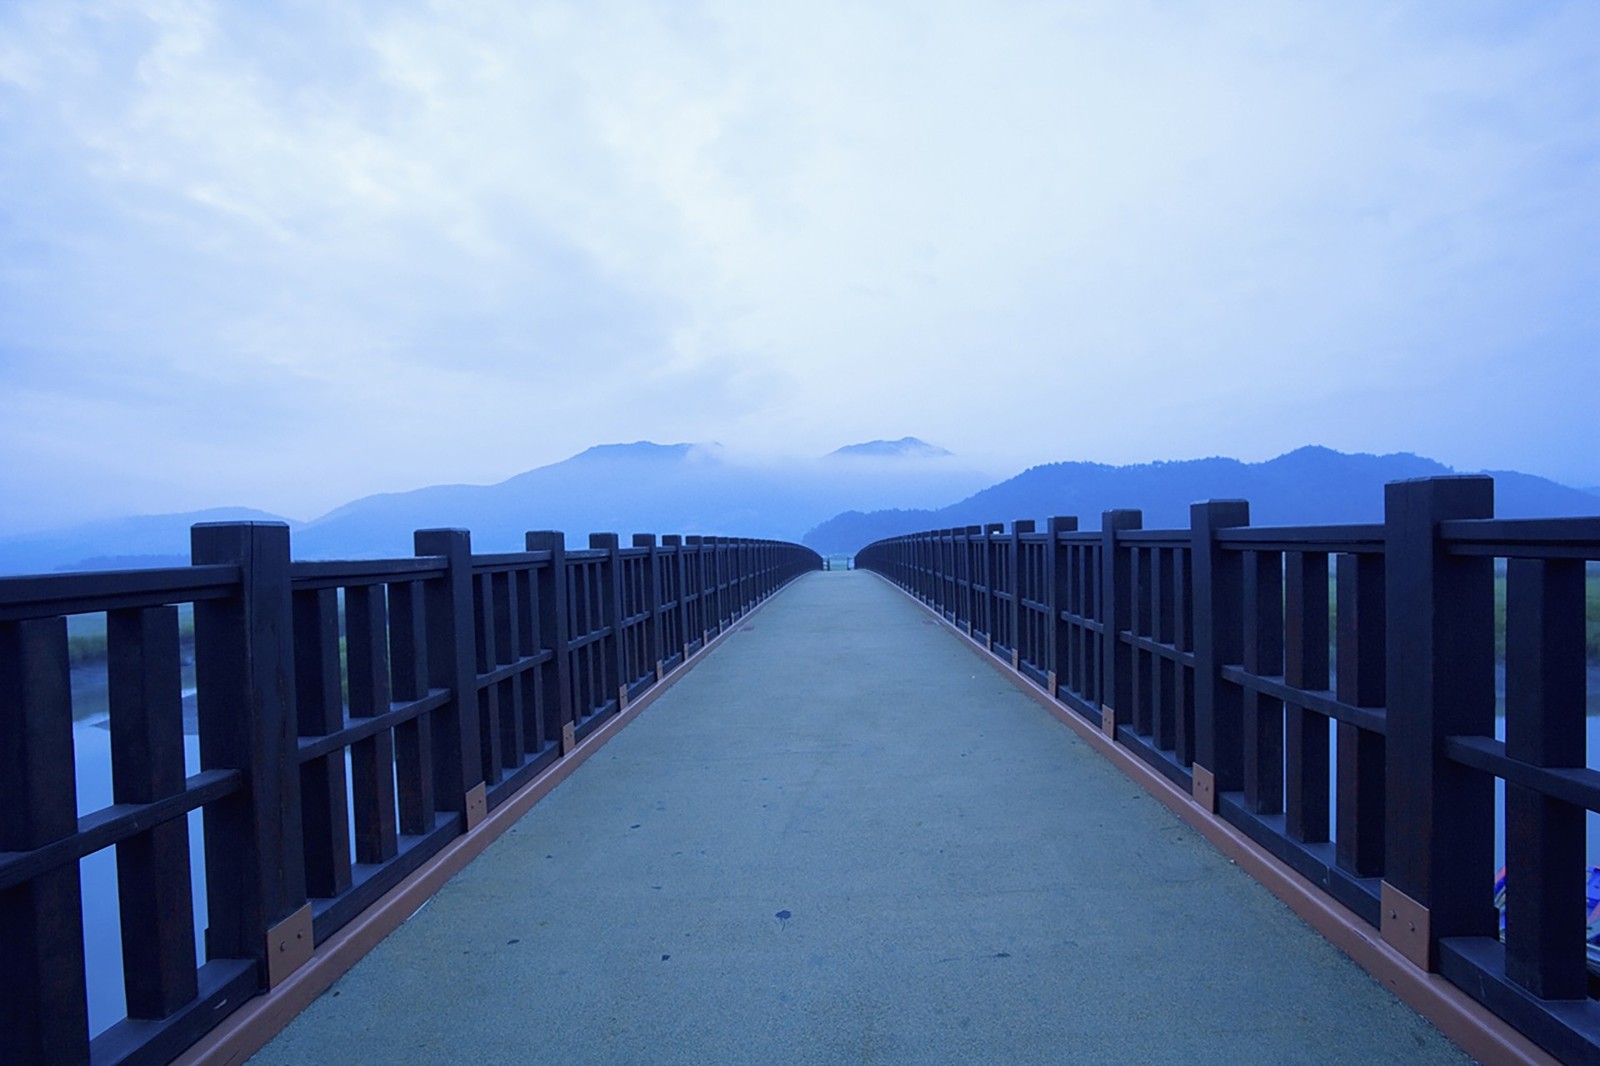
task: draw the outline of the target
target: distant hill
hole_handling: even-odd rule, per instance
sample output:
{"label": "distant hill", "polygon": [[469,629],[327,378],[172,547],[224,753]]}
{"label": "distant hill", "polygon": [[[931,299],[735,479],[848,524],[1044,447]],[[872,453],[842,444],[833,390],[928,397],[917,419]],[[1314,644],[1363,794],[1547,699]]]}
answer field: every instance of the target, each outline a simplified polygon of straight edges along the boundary
{"label": "distant hill", "polygon": [[[1076,514],[1085,528],[1097,528],[1100,512],[1116,507],[1142,508],[1146,527],[1185,527],[1190,501],[1209,498],[1247,498],[1256,525],[1381,521],[1384,482],[1454,472],[1440,463],[1413,455],[1348,455],[1318,447],[1303,448],[1261,464],[1218,458],[1119,467],[1074,461],[1039,465],[999,484],[938,446],[909,437],[850,445],[818,458],[746,463],[715,444],[608,443],[491,485],[441,485],[359,499],[305,524],[254,509],[232,508],[107,520],[62,530],[0,538],[0,574],[175,565],[188,560],[189,526],[206,521],[288,521],[295,558],[354,558],[408,555],[415,529],[444,526],[470,529],[477,551],[519,551],[528,529],[564,529],[573,546],[584,546],[591,531],[734,535],[799,540],[826,554],[848,554],[881,537],[921,529]],[[1498,513],[1507,517],[1600,514],[1600,496],[1516,472],[1496,472]]]}
{"label": "distant hill", "polygon": [[[1038,466],[941,509],[853,511],[840,514],[808,532],[803,542],[822,553],[853,553],[874,540],[914,531],[1023,519],[1042,521],[1052,515],[1078,516],[1082,528],[1098,528],[1101,512],[1116,508],[1140,508],[1146,528],[1187,528],[1192,501],[1239,497],[1251,502],[1251,521],[1258,526],[1382,521],[1384,483],[1395,480],[1457,473],[1430,459],[1404,453],[1385,455],[1347,454],[1312,445],[1259,464],[1218,458],[1122,466],[1067,461]],[[1517,472],[1495,471],[1497,514],[1507,517],[1564,516],[1600,514],[1600,496]]]}
{"label": "distant hill", "polygon": [[[572,545],[585,546],[589,532],[706,534],[798,540],[804,531],[843,509],[891,506],[936,506],[990,484],[992,476],[971,468],[945,450],[914,438],[849,445],[824,457],[755,464],[730,457],[719,445],[635,443],[599,445],[563,461],[536,468],[493,485],[441,485],[357,499],[309,523],[290,522],[295,558],[377,557],[410,555],[413,530],[431,527],[467,528],[478,551],[519,551],[529,529],[564,529]],[[65,529],[0,539],[0,574],[173,565],[188,560],[189,525],[203,521],[285,520],[265,512],[238,508],[110,520]]]}
{"label": "distant hill", "polygon": [[50,572],[58,570],[94,570],[127,569],[188,564],[189,528],[196,523],[231,521],[281,521],[295,528],[298,523],[267,512],[246,508],[217,508],[191,512],[127,517],[97,521],[65,529],[0,538],[0,575]]}
{"label": "distant hill", "polygon": [[472,530],[475,547],[493,551],[519,550],[528,529],[555,529],[567,531],[570,543],[582,546],[589,532],[711,534],[796,540],[809,528],[844,508],[871,506],[928,506],[975,491],[991,479],[943,450],[910,438],[914,446],[886,453],[876,449],[877,442],[847,448],[820,459],[751,464],[730,456],[718,445],[635,443],[597,446],[561,462],[539,467],[491,486],[441,486],[359,499],[305,526],[295,537],[296,553],[308,557],[409,553],[413,529],[446,524]]}
{"label": "distant hill", "polygon": [[953,455],[949,451],[916,438],[908,436],[895,441],[877,440],[842,447],[830,453],[830,457],[853,458],[944,458]]}

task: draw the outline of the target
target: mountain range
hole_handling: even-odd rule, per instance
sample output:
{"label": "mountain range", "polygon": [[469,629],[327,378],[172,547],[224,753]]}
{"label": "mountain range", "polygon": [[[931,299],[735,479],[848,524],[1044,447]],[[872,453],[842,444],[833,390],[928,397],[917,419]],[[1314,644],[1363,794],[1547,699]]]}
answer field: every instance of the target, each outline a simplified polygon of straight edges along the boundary
{"label": "mountain range", "polygon": [[[803,542],[823,554],[853,553],[872,541],[903,533],[1021,519],[1044,520],[1053,515],[1077,516],[1083,529],[1099,528],[1101,512],[1115,508],[1140,508],[1145,528],[1188,528],[1190,503],[1208,499],[1244,499],[1250,501],[1252,525],[1281,525],[1380,522],[1383,517],[1383,485],[1390,481],[1458,473],[1439,462],[1407,453],[1381,455],[1349,454],[1309,445],[1260,464],[1217,458],[1118,466],[1081,462],[1043,464],[942,508],[918,510],[893,509],[842,513],[807,532]],[[1600,514],[1600,495],[1515,471],[1489,471],[1494,478],[1497,517],[1560,517]]]}
{"label": "mountain range", "polygon": [[0,574],[180,564],[187,561],[190,523],[205,521],[276,520],[289,522],[294,557],[310,559],[391,557],[411,554],[413,530],[434,527],[469,528],[476,551],[520,551],[527,530],[563,529],[574,546],[586,546],[589,531],[634,532],[731,535],[796,540],[808,529],[845,510],[884,507],[936,508],[992,483],[993,474],[975,468],[943,449],[909,437],[852,444],[822,457],[751,462],[714,444],[636,442],[596,446],[562,461],[533,469],[492,485],[440,485],[358,499],[304,523],[261,512],[232,509],[107,520],[56,531],[0,538]]}
{"label": "mountain range", "polygon": [[[1067,461],[1036,466],[999,483],[943,448],[909,437],[848,445],[819,458],[747,463],[716,445],[636,443],[602,445],[492,485],[442,485],[360,498],[310,522],[299,522],[244,508],[113,519],[45,533],[0,538],[0,574],[185,564],[190,524],[209,521],[277,520],[289,522],[296,559],[408,556],[414,529],[445,526],[471,529],[475,550],[518,551],[528,529],[565,529],[573,546],[584,546],[589,531],[713,534],[798,540],[825,554],[851,554],[875,539],[917,530],[1075,514],[1083,528],[1098,528],[1100,512],[1117,507],[1142,508],[1145,527],[1186,527],[1190,501],[1212,498],[1247,498],[1255,525],[1380,521],[1384,482],[1456,472],[1420,456],[1347,454],[1309,446],[1259,464],[1216,458],[1119,466]],[[1600,515],[1600,495],[1517,472],[1496,472],[1497,515],[1512,517]]]}

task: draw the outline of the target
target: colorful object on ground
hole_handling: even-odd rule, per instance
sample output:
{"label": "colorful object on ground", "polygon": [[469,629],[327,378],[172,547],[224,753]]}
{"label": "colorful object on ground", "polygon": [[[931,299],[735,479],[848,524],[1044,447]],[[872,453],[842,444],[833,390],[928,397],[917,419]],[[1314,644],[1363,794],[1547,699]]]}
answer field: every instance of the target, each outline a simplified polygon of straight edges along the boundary
{"label": "colorful object on ground", "polygon": [[[1586,945],[1587,965],[1590,973],[1600,976],[1600,867],[1589,866],[1587,870],[1585,895],[1587,920],[1586,931]],[[1494,884],[1494,903],[1500,914],[1500,937],[1504,941],[1506,924],[1506,871],[1503,866],[1497,873]]]}

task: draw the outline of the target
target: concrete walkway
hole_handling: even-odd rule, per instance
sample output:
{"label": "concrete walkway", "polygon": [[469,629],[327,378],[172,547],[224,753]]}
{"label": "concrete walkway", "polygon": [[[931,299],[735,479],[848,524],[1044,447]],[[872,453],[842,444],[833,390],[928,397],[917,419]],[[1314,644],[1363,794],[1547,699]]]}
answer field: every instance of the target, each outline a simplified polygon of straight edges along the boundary
{"label": "concrete walkway", "polygon": [[265,1063],[761,1063],[1464,1062],[1466,1057],[1177,819],[885,583],[862,572],[813,574],[782,593],[500,839],[253,1060]]}

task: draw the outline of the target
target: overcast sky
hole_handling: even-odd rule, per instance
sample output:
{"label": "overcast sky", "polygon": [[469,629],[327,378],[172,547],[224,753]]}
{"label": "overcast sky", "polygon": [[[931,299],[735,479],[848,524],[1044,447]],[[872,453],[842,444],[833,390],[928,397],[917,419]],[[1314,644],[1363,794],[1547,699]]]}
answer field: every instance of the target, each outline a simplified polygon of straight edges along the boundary
{"label": "overcast sky", "polygon": [[1257,461],[1310,442],[1350,451],[1417,451],[1462,469],[1517,468],[1578,485],[1600,485],[1600,3],[1575,2],[1079,3],[208,3],[7,1],[0,15],[0,532],[100,515],[243,504],[307,519],[355,496],[446,481],[491,482],[608,440],[721,441],[734,456],[806,455],[865,439],[916,434],[1003,474],[1059,458],[1124,463],[1223,454]]}

